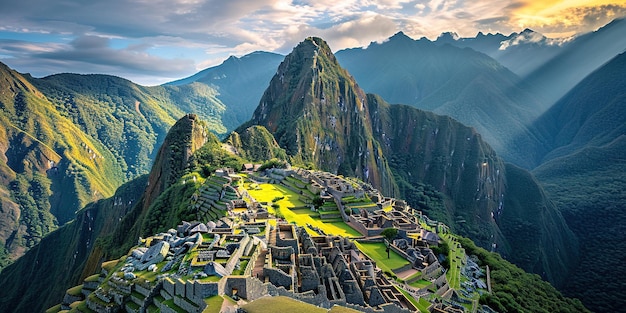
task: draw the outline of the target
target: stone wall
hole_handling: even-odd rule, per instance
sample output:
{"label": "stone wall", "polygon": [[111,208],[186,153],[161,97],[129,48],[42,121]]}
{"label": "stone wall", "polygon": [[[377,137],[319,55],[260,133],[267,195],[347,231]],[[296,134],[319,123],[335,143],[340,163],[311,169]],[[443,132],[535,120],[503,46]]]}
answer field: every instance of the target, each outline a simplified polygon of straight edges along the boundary
{"label": "stone wall", "polygon": [[245,246],[247,245],[250,240],[250,236],[246,234],[239,244],[239,249],[236,249],[236,250],[231,256],[225,267],[225,268],[229,275],[232,273],[236,265],[239,261],[241,257],[243,254]]}
{"label": "stone wall", "polygon": [[426,278],[424,279],[429,279],[435,276],[441,271],[441,267],[438,261],[436,261],[431,264],[423,269],[422,270],[422,275]]}
{"label": "stone wall", "polygon": [[151,289],[148,289],[139,284],[135,284],[134,287],[135,291],[136,291],[146,297],[151,293]]}
{"label": "stone wall", "polygon": [[193,313],[195,312],[199,313],[200,311],[201,313],[204,308],[205,307],[200,307],[184,298],[185,297],[180,297],[176,296],[175,298],[174,296],[174,304],[181,308],[187,312]]}
{"label": "stone wall", "polygon": [[395,269],[392,271],[396,274],[409,270],[413,268],[412,264],[408,264],[406,265],[405,265],[400,268]]}
{"label": "stone wall", "polygon": [[80,296],[77,296],[71,295],[67,293],[66,293],[62,301],[63,304],[68,304],[68,305],[73,303],[74,302],[83,300],[84,299]]}
{"label": "stone wall", "polygon": [[357,305],[349,304],[344,305],[344,306],[361,312],[370,313],[408,313],[412,312],[407,309],[398,307],[397,305],[391,304],[384,304],[379,306],[379,309],[374,308],[370,307],[365,307]]}
{"label": "stone wall", "polygon": [[353,216],[349,214],[348,219],[348,223],[356,230],[364,236],[368,237],[371,236],[368,229]]}
{"label": "stone wall", "polygon": [[392,244],[389,245],[391,249],[402,256],[403,258],[408,260],[409,258],[409,257],[406,253],[406,252],[400,249],[396,246]]}
{"label": "stone wall", "polygon": [[244,271],[243,275],[246,276],[251,276],[255,266],[256,261],[259,256],[261,249],[262,249],[260,243],[258,246],[257,244],[253,253],[250,257],[250,260],[247,265]]}
{"label": "stone wall", "polygon": [[265,267],[263,270],[263,276],[268,278],[270,283],[276,286],[283,287],[291,289],[293,287],[294,281],[292,276],[278,269]]}

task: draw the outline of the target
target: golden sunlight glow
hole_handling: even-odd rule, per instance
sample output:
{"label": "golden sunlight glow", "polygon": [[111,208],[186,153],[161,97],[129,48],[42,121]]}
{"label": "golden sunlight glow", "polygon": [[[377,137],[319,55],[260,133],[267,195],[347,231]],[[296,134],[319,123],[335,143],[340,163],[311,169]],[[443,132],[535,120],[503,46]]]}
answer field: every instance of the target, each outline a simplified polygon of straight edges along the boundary
{"label": "golden sunlight glow", "polygon": [[539,0],[537,1],[527,1],[522,5],[511,12],[511,22],[521,28],[535,28],[558,27],[564,30],[570,27],[575,27],[582,24],[584,19],[596,8],[603,6],[626,6],[626,0]]}

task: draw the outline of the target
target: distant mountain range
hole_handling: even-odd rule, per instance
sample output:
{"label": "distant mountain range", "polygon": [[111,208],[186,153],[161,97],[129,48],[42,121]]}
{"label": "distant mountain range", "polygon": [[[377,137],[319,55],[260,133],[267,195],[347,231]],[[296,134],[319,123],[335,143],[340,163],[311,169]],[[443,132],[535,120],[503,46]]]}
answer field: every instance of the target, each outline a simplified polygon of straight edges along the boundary
{"label": "distant mountain range", "polygon": [[[535,151],[540,144],[540,140],[534,137],[528,127],[537,116],[533,108],[541,105],[539,100],[530,91],[530,87],[517,76],[495,60],[483,54],[470,49],[463,49],[449,45],[438,45],[426,40],[414,41],[402,33],[398,33],[385,42],[372,44],[365,49],[354,49],[344,50],[337,53],[338,60],[355,78],[364,89],[377,94],[389,102],[407,104],[425,110],[450,116],[469,126],[476,128],[490,145],[507,160],[528,168],[534,166],[532,158],[528,158],[528,151]],[[512,145],[514,139],[516,144]]]}
{"label": "distant mountain range", "polygon": [[232,56],[219,65],[206,69],[186,78],[166,84],[170,86],[183,86],[195,82],[204,84],[215,90],[215,97],[222,103],[227,104],[221,118],[223,125],[230,131],[247,121],[258,104],[259,99],[284,56],[278,54],[258,51],[248,54],[240,58]]}
{"label": "distant mountain range", "polygon": [[[78,250],[71,277],[62,278],[67,286],[95,269],[102,258],[124,251],[139,236],[163,225],[147,207],[166,189],[155,187],[156,178],[149,180],[153,190],[141,209],[137,207],[145,180],[132,180],[147,172],[170,128],[184,113],[193,112],[205,121],[195,134],[217,147],[222,137],[246,159],[288,158],[295,163],[362,178],[391,195],[400,195],[487,248],[493,244],[510,260],[563,286],[568,295],[579,297],[596,312],[618,311],[622,304],[617,284],[604,288],[606,280],[626,268],[609,258],[592,259],[586,256],[599,251],[612,255],[624,251],[624,178],[624,120],[626,20],[616,20],[597,31],[564,41],[551,40],[529,29],[512,35],[490,34],[468,39],[445,33],[436,40],[413,40],[402,33],[363,49],[347,49],[333,55],[323,41],[307,40],[283,61],[282,55],[259,51],[240,58],[231,57],[222,64],[163,86],[143,87],[121,78],[103,75],[60,74],[38,79],[0,65],[0,182],[0,243],[0,267],[33,248],[23,262],[37,262],[53,241],[69,247],[55,262],[66,262]],[[156,163],[173,162],[184,153],[174,146],[166,148],[174,152]],[[588,289],[583,277],[595,277],[593,287]],[[575,279],[559,268],[575,268]],[[69,221],[73,221],[46,239],[46,235]],[[0,283],[16,276],[2,272]],[[266,148],[243,152],[246,145]],[[568,225],[582,242],[579,249]],[[220,153],[217,163],[229,159]],[[61,263],[49,266],[62,271]],[[259,124],[265,128],[247,128]],[[96,240],[107,242],[94,246]]]}
{"label": "distant mountain range", "polygon": [[443,35],[434,42],[440,44],[449,44],[460,47],[468,47],[486,54],[493,58],[520,76],[533,87],[533,91],[543,98],[543,106],[536,108],[542,112],[550,107],[585,77],[617,55],[626,50],[626,37],[622,35],[626,30],[626,19],[622,18],[613,21],[598,30],[572,38],[562,39],[550,39],[529,29],[506,36],[501,34],[489,35],[479,34],[474,38],[459,38],[455,39],[449,35]]}

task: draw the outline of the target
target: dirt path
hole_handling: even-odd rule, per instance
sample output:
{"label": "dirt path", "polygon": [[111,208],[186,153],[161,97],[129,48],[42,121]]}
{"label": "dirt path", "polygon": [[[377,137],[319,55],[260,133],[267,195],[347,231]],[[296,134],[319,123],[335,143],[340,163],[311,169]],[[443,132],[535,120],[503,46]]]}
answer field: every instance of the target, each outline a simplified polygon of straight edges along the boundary
{"label": "dirt path", "polygon": [[411,269],[397,273],[395,273],[398,278],[405,280],[418,272],[416,269]]}
{"label": "dirt path", "polygon": [[135,101],[135,111],[145,119],[145,116],[141,113],[140,108],[140,103],[139,101]]}

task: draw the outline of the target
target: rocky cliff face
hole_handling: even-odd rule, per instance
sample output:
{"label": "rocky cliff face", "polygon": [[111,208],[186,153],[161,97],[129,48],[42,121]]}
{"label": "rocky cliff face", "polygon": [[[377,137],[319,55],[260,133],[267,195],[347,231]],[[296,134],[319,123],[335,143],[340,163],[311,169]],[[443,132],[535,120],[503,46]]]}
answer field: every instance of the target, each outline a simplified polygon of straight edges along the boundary
{"label": "rocky cliff face", "polygon": [[421,199],[414,196],[418,184],[428,184],[446,196],[445,211],[435,215],[447,223],[483,246],[490,246],[495,243],[508,251],[507,241],[503,236],[494,218],[501,213],[506,184],[504,163],[474,129],[463,125],[451,118],[419,110],[403,105],[389,105],[377,96],[370,95],[369,99],[372,127],[376,138],[382,142],[383,153],[387,158],[404,195],[410,201],[419,203]]}
{"label": "rocky cliff face", "polygon": [[365,93],[348,73],[340,67],[330,49],[324,41],[318,38],[307,38],[295,48],[280,65],[276,74],[272,79],[250,121],[242,127],[253,125],[265,126],[296,164],[311,164],[325,171],[359,177],[373,184],[386,193],[392,195],[398,193],[390,170],[382,154],[380,144],[373,139]]}
{"label": "rocky cliff face", "polygon": [[151,170],[147,187],[142,202],[145,211],[152,203],[165,189],[179,178],[186,167],[193,152],[205,144],[207,140],[208,132],[203,126],[195,114],[188,114],[176,122],[176,123],[169,131],[158,153]]}

